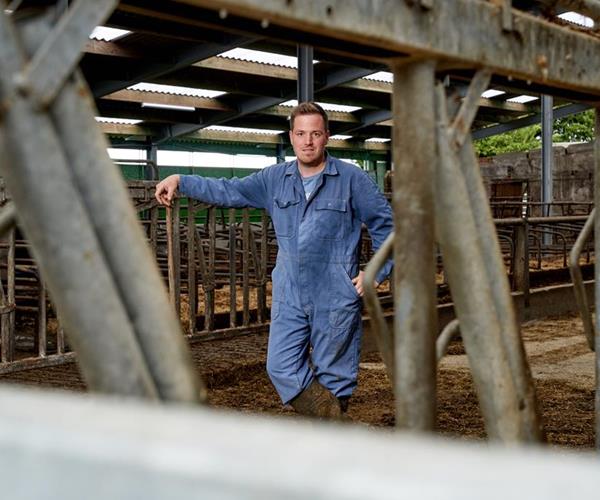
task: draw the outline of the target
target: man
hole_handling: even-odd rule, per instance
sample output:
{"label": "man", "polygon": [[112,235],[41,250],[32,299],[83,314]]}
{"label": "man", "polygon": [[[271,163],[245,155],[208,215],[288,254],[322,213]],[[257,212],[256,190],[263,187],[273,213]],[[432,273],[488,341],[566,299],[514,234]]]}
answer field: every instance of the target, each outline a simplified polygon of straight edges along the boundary
{"label": "man", "polygon": [[[356,386],[362,329],[361,316],[361,298],[363,294],[363,272],[359,270],[359,247],[362,223],[367,225],[375,249],[379,248],[393,228],[391,208],[371,178],[361,169],[332,157],[325,150],[329,137],[327,114],[317,103],[305,102],[295,107],[290,116],[290,138],[297,160],[268,167],[243,179],[212,179],[186,175],[171,175],[156,186],[156,198],[161,204],[169,206],[178,188],[182,195],[218,205],[237,207],[250,206],[267,210],[273,222],[279,247],[276,264],[272,274],[273,287],[267,371],[284,404],[291,404],[298,413],[324,418],[339,418],[346,410],[349,397]],[[380,284],[391,271],[392,264],[389,260],[376,278]]]}

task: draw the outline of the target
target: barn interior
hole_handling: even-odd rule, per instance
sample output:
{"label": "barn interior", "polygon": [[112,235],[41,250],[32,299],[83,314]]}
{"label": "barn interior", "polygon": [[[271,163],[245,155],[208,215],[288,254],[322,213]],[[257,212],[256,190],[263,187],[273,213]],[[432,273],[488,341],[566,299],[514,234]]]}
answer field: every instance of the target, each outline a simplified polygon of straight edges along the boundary
{"label": "barn interior", "polygon": [[[438,482],[449,497],[459,495],[468,480],[472,497],[489,494],[489,472],[474,479],[457,464],[471,456],[480,468],[503,466],[510,480],[498,493],[557,499],[564,484],[586,474],[585,487],[597,492],[589,451],[598,448],[598,381],[595,249],[598,219],[594,210],[599,152],[594,144],[552,144],[553,121],[593,109],[598,124],[600,2],[593,0],[332,0],[327,2],[290,0],[44,1],[5,1],[0,27],[0,381],[35,387],[40,393],[7,388],[2,394],[6,437],[0,437],[1,456],[14,448],[27,460],[6,466],[51,475],[78,460],[83,472],[107,477],[114,495],[189,494],[191,486],[214,496],[306,497],[367,498],[426,489],[427,452],[444,472]],[[327,150],[367,171],[392,202],[396,234],[375,252],[364,230],[360,265],[372,277],[388,256],[394,257],[395,271],[389,282],[365,292],[364,337],[358,386],[346,422],[319,426],[304,422],[280,402],[264,371],[277,240],[267,212],[216,206],[181,197],[167,210],[153,198],[157,181],[172,173],[225,177],[246,176],[258,169],[160,162],[164,153],[219,153],[276,164],[292,157],[288,118],[293,105],[309,99],[327,106],[332,137]],[[474,141],[541,123],[541,150],[483,158],[475,154]],[[327,462],[341,469],[360,454],[359,464],[380,447],[403,472],[395,477],[380,455],[353,480],[341,472],[341,484],[325,474]],[[290,458],[273,460],[276,442],[301,431],[308,441],[302,455],[321,456],[303,470]],[[145,449],[144,431],[162,442],[176,465],[142,463]],[[107,417],[109,469],[100,473],[96,443],[103,430],[102,414]],[[529,463],[539,458],[547,487],[541,488]],[[119,466],[116,440],[126,435],[127,459]],[[95,393],[135,399],[124,404],[91,396]],[[256,463],[243,473],[257,450],[270,475]],[[80,496],[85,481],[78,479],[67,495]],[[89,426],[68,432],[77,415]],[[57,484],[42,497],[66,496]],[[438,436],[460,439],[460,444],[428,440]],[[214,468],[183,464],[185,456]],[[490,441],[489,449],[470,448],[473,442]],[[155,470],[155,489],[144,480]],[[563,456],[566,449],[578,452],[575,460]],[[419,457],[409,464],[403,449]],[[30,485],[27,491],[32,499],[41,493]],[[136,160],[118,153],[137,150]],[[17,490],[24,485],[16,479],[8,483]],[[531,445],[535,451],[505,445]],[[156,409],[146,401],[166,403]]]}

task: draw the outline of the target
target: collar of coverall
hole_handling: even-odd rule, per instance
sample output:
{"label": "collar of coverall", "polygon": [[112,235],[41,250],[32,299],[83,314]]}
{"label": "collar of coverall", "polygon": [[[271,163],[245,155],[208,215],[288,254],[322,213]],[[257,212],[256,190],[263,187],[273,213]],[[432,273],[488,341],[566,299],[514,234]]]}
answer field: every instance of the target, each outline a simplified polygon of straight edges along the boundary
{"label": "collar of coverall", "polygon": [[[326,164],[324,170],[321,172],[325,175],[337,175],[338,173],[337,167],[336,167],[332,157],[328,153],[324,153],[326,154]],[[285,175],[293,175],[298,172],[297,167],[297,160],[293,160],[295,161],[290,162],[286,167]]]}

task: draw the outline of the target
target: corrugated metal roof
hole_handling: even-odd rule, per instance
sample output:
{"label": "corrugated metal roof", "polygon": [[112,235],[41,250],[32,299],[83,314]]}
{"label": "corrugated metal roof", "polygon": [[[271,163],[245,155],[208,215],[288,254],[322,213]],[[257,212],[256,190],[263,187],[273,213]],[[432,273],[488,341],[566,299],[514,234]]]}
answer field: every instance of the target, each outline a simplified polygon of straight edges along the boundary
{"label": "corrugated metal roof", "polygon": [[226,92],[215,91],[211,90],[187,87],[158,84],[142,82],[127,88],[136,91],[150,92],[163,94],[210,98],[218,97],[225,94]]}

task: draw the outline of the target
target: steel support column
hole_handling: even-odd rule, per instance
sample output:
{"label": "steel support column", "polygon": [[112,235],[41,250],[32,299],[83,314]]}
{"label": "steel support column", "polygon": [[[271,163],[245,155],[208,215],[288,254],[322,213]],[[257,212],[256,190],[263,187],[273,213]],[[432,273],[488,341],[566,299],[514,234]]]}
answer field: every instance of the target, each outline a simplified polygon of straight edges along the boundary
{"label": "steel support column", "polygon": [[[148,146],[146,149],[146,157],[148,161],[153,163],[144,165],[144,180],[158,180],[157,153],[157,148],[156,144],[149,142]],[[155,168],[152,167],[155,166]]]}
{"label": "steel support column", "polygon": [[314,80],[313,57],[313,46],[299,45],[297,48],[298,70],[297,91],[297,96],[298,102],[313,101],[314,99]]}
{"label": "steel support column", "polygon": [[[543,95],[542,98],[542,162],[541,195],[541,201],[547,204],[552,202],[553,198],[553,151],[552,144],[553,122],[553,96]],[[552,215],[549,205],[543,205],[543,215],[548,216]],[[545,233],[544,238],[544,244],[551,244],[551,235]]]}
{"label": "steel support column", "polygon": [[[397,243],[394,247],[395,277],[395,287],[398,292],[395,298],[395,352],[396,366],[394,383],[396,400],[396,426],[417,430],[432,430],[435,425],[436,393],[436,363],[435,338],[437,331],[435,274],[433,202],[433,171],[436,162],[434,100],[434,64],[431,60],[392,68],[394,75],[393,100],[393,158],[395,167],[393,205],[396,227]],[[419,127],[409,127],[405,124],[419,122]]]}

